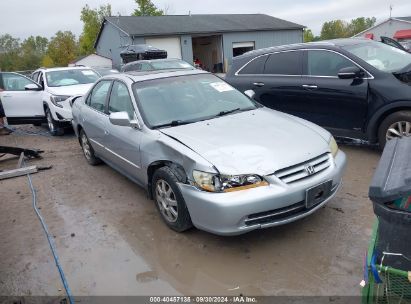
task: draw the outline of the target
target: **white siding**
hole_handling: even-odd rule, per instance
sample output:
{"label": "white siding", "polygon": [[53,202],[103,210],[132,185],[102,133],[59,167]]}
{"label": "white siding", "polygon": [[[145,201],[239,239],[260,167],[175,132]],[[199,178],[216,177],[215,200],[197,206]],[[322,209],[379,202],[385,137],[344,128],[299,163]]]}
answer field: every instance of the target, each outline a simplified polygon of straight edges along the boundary
{"label": "white siding", "polygon": [[165,38],[145,38],[146,45],[147,44],[157,48],[168,51],[167,52],[167,57],[170,58],[176,58],[181,59],[182,57],[181,46],[180,37],[169,37]]}

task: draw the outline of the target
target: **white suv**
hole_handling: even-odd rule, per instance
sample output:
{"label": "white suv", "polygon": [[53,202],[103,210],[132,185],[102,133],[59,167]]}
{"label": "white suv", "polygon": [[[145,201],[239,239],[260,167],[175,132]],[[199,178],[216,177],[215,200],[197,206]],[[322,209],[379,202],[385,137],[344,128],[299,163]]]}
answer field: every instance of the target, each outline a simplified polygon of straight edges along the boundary
{"label": "white suv", "polygon": [[36,70],[30,77],[42,87],[42,93],[41,95],[45,118],[47,119],[48,126],[52,135],[62,135],[64,132],[64,128],[71,127],[71,120],[72,118],[71,107],[67,99],[72,96],[85,94],[96,80],[100,78],[100,75],[90,68],[84,67],[66,67],[62,68],[43,68]]}

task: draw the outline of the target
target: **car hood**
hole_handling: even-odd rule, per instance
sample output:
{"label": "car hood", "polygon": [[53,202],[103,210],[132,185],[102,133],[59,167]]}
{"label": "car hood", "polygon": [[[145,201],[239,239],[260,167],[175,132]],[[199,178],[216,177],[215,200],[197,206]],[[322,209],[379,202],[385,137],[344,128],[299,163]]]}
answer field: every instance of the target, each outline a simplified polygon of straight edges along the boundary
{"label": "car hood", "polygon": [[161,132],[169,136],[187,146],[203,157],[212,164],[223,174],[256,174],[265,175],[272,174],[277,170],[303,162],[329,151],[328,142],[324,135],[323,129],[299,119],[294,119],[288,115],[264,108],[253,110],[186,125],[161,129]]}
{"label": "car hood", "polygon": [[94,83],[89,83],[91,84],[72,85],[68,86],[54,87],[49,87],[47,88],[48,92],[54,95],[64,95],[68,96],[79,95],[84,95],[90,89],[93,84]]}

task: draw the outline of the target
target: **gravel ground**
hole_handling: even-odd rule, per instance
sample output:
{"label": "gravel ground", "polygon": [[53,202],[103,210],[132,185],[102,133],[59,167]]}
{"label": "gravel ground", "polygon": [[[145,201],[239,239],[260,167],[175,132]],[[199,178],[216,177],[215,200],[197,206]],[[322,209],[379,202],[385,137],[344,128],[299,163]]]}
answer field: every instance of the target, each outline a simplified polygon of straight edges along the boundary
{"label": "gravel ground", "polygon": [[[349,159],[342,189],[330,203],[310,217],[288,225],[254,232],[234,237],[220,237],[194,229],[182,234],[171,231],[162,222],[152,201],[148,200],[145,191],[106,165],[92,167],[87,164],[74,134],[58,137],[13,135],[0,136],[0,145],[16,145],[44,150],[43,159],[28,161],[34,165],[53,165],[52,169],[31,175],[37,192],[39,207],[54,237],[61,263],[72,291],[76,296],[99,295],[260,295],[359,295],[364,252],[367,247],[373,221],[372,207],[367,195],[370,180],[380,156],[378,151],[366,147],[340,146]],[[0,181],[0,295],[64,295],[64,291],[44,233],[33,209],[27,177],[16,178]],[[16,167],[18,158],[5,156],[0,158],[0,170]],[[20,126],[19,130],[45,132],[44,128]]]}

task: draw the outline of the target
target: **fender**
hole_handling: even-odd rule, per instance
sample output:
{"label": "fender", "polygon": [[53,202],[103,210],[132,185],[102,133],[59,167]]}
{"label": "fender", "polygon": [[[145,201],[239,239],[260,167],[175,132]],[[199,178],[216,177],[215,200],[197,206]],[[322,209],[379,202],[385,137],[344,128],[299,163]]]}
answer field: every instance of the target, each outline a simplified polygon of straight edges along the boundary
{"label": "fender", "polygon": [[378,128],[383,119],[390,114],[398,111],[405,110],[411,110],[411,100],[408,101],[396,101],[386,105],[376,111],[373,115],[368,121],[368,124],[366,128],[366,132],[369,142],[377,142],[377,134]]}

